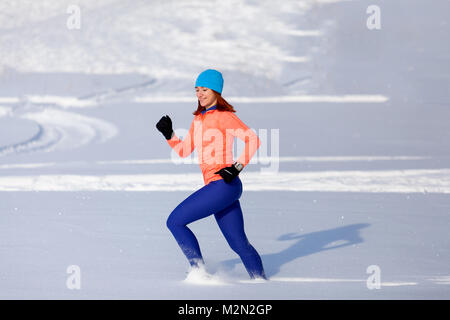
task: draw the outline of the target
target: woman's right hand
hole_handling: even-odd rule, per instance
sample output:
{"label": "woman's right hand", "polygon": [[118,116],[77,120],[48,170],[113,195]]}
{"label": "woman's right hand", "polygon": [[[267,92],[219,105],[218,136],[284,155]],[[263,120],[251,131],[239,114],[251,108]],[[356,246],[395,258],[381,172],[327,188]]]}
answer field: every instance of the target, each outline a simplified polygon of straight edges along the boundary
{"label": "woman's right hand", "polygon": [[167,140],[170,140],[171,139],[173,135],[172,122],[169,116],[167,115],[165,116],[163,116],[156,125],[156,127],[164,136]]}

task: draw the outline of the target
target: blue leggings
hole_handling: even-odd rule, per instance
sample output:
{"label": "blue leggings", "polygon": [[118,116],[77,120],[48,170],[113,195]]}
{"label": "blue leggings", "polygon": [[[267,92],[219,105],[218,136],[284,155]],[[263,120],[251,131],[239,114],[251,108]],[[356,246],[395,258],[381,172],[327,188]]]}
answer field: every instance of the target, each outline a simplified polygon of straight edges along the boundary
{"label": "blue leggings", "polygon": [[266,278],[260,256],[254,248],[249,242],[245,234],[243,216],[239,200],[242,193],[242,184],[240,179],[236,177],[230,183],[226,183],[223,179],[213,181],[193,193],[176,207],[169,216],[167,222],[167,226],[172,233],[183,252],[189,261],[190,265],[195,267],[204,263],[198,242],[194,234],[187,226],[187,224],[208,216],[214,213],[215,218],[221,230],[232,250],[238,254],[251,278]]}

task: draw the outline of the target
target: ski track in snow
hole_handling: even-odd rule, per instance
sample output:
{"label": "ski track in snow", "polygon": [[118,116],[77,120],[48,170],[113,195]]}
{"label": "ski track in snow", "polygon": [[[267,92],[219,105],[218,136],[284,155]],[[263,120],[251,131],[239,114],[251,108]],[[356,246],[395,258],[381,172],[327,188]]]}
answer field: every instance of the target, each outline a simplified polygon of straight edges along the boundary
{"label": "ski track in snow", "polygon": [[0,156],[2,156],[13,153],[17,153],[37,151],[46,149],[57,143],[61,136],[57,131],[51,130],[44,130],[42,125],[38,125],[38,132],[33,136],[29,139],[15,144],[0,147]]}
{"label": "ski track in snow", "polygon": [[[344,278],[301,277],[281,277],[277,276],[271,277],[267,280],[261,279],[239,279],[222,272],[216,273],[209,273],[205,270],[190,270],[186,278],[181,282],[186,285],[201,286],[219,286],[242,285],[269,285],[275,283],[292,283],[314,283],[320,285],[328,285],[332,283],[353,283],[364,286],[368,288],[375,289],[373,282],[368,283],[368,279]],[[380,281],[378,284],[377,290],[386,287],[418,286],[429,283],[441,285],[450,285],[450,276],[428,277],[416,277],[412,276],[410,280],[400,280]]]}
{"label": "ski track in snow", "polygon": [[118,133],[117,127],[103,120],[81,115],[71,112],[47,108],[43,109],[45,110],[26,113],[20,116],[20,118],[31,120],[38,124],[38,132],[33,136],[27,140],[12,145],[0,146],[0,156],[2,156],[13,153],[44,151],[66,150],[80,147],[94,141],[103,142],[110,139]]}
{"label": "ski track in snow", "polygon": [[[28,95],[22,98],[14,97],[6,97],[0,98],[0,100],[6,103],[19,104],[25,104],[29,108],[35,107],[44,110],[33,112],[27,112],[19,117],[34,121],[38,124],[39,131],[29,139],[12,145],[0,146],[0,156],[12,153],[32,152],[41,151],[50,151],[76,148],[87,144],[94,140],[101,142],[108,140],[117,135],[118,129],[113,125],[103,120],[77,114],[72,112],[59,110],[54,108],[79,108],[96,107],[105,100],[119,97],[125,94],[133,93],[140,89],[147,88],[153,86],[157,81],[153,79],[145,82],[100,92],[94,92],[81,97],[38,95]],[[13,107],[0,107],[0,117],[8,116],[13,117],[15,116]]]}
{"label": "ski track in snow", "polygon": [[[367,279],[356,279],[334,278],[324,278],[302,277],[273,277],[268,280],[274,282],[288,282],[319,283],[352,283],[350,282],[359,283],[367,283]],[[388,282],[384,281],[379,284],[381,287],[408,286],[413,286],[418,284],[417,282],[409,281],[390,281]],[[249,284],[254,283],[259,283],[258,281],[248,280],[241,280],[240,283],[245,283]]]}
{"label": "ski track in snow", "polygon": [[103,120],[85,116],[70,112],[53,109],[46,109],[40,112],[28,113],[22,117],[24,118],[33,120],[42,125],[45,130],[57,132],[59,133],[58,143],[53,144],[51,150],[68,149],[76,148],[96,140],[100,142],[104,142],[115,136],[118,132],[117,128],[113,125]]}
{"label": "ski track in snow", "polygon": [[[245,280],[233,279],[227,276],[221,275],[196,272],[191,271],[183,282],[183,284],[201,286],[221,286],[241,284],[250,285],[267,285],[274,282],[291,283],[315,283],[319,284],[342,283],[358,283],[367,284],[367,279],[356,279],[334,278],[292,277],[272,277],[267,280],[261,279],[247,279]],[[379,283],[380,288],[384,287],[415,286],[419,283],[415,281],[384,281]],[[437,282],[433,279],[429,280],[435,283],[440,283],[442,282]]]}
{"label": "ski track in snow", "polygon": [[[415,193],[450,193],[450,169],[423,169],[419,170],[388,170],[366,171],[333,171],[311,172],[280,172],[268,174],[253,171],[247,172],[241,176],[246,191],[298,191],[305,192],[309,191],[324,192]],[[71,174],[63,175],[0,176],[0,191],[128,191],[132,192],[143,191],[195,191],[203,186],[202,179],[198,173],[187,173],[183,174],[134,174],[112,175],[75,175]]]}
{"label": "ski track in snow", "polygon": [[[422,160],[426,160],[433,159],[433,157],[427,156],[333,156],[310,156],[296,157],[292,156],[282,157],[265,157],[256,155],[251,159],[250,164],[259,163],[264,165],[268,165],[274,162],[286,163],[287,162],[336,162],[363,161],[367,162],[384,161],[399,161]],[[64,166],[75,166],[110,165],[140,165],[163,164],[198,164],[198,158],[193,156],[192,157],[180,158],[143,159],[127,160],[112,160],[88,162],[64,162]],[[1,164],[0,169],[10,169],[48,167],[57,167],[59,164],[55,162],[45,162],[41,163],[31,163],[9,164]]]}
{"label": "ski track in snow", "polygon": [[[368,279],[336,278],[306,277],[278,277],[280,276],[271,277],[267,280],[261,279],[237,279],[221,272],[212,274],[207,272],[206,270],[190,270],[186,278],[182,282],[187,285],[204,286],[220,286],[237,285],[241,284],[246,285],[269,285],[272,283],[311,283],[327,285],[331,283],[353,283],[369,287],[369,284],[373,290],[375,288],[372,282],[368,283]],[[386,287],[416,286],[429,282],[436,284],[441,284],[446,285],[450,284],[450,276],[430,277],[411,277],[411,280],[407,281],[396,281],[392,280],[388,281],[380,281],[378,289]]]}
{"label": "ski track in snow", "polygon": [[448,276],[439,276],[431,278],[428,279],[428,280],[433,282],[434,283],[442,285],[450,285],[450,276],[446,275]]}

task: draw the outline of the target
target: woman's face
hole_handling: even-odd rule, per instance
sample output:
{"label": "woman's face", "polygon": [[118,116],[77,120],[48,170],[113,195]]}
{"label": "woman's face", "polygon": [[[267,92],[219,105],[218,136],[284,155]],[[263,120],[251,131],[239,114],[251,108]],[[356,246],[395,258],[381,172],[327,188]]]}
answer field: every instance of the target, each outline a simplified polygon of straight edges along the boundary
{"label": "woman's face", "polygon": [[197,97],[202,107],[208,108],[208,107],[212,106],[217,103],[217,99],[214,92],[210,89],[205,87],[195,87]]}

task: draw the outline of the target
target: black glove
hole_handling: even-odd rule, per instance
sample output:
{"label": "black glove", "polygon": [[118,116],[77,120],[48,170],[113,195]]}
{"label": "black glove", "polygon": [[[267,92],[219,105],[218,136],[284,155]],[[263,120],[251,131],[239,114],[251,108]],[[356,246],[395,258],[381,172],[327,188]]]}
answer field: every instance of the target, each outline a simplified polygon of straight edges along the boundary
{"label": "black glove", "polygon": [[238,176],[240,172],[234,165],[231,165],[231,166],[223,168],[215,173],[215,174],[219,174],[225,181],[227,183],[231,182],[234,178]]}
{"label": "black glove", "polygon": [[164,136],[167,140],[170,140],[172,137],[173,131],[172,126],[172,122],[169,116],[167,115],[165,116],[163,116],[156,125],[156,127]]}

